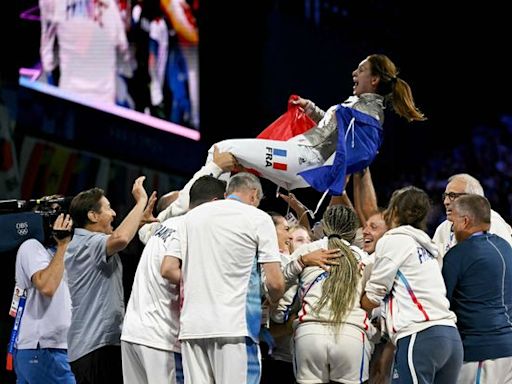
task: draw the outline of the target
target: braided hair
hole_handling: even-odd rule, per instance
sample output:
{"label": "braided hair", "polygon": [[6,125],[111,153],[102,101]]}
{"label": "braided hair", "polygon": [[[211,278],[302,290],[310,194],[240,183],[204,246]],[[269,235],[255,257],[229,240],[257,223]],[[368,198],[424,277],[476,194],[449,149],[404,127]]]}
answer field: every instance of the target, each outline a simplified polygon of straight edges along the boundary
{"label": "braided hair", "polygon": [[328,248],[333,250],[337,248],[341,250],[342,256],[339,260],[339,265],[334,265],[330,268],[329,275],[323,284],[322,289],[322,294],[315,309],[319,313],[326,305],[330,305],[331,312],[330,319],[334,324],[339,325],[345,318],[347,314],[352,307],[356,298],[357,287],[360,279],[358,261],[349,245],[355,238],[357,229],[359,226],[359,221],[355,212],[351,209],[343,205],[335,205],[328,207],[323,216],[322,221],[324,234],[328,237]]}

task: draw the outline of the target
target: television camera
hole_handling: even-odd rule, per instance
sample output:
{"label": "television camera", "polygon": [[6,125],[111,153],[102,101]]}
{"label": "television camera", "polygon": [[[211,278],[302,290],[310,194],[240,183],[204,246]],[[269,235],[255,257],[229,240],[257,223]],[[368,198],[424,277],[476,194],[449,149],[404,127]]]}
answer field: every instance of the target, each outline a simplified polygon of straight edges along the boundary
{"label": "television camera", "polygon": [[20,200],[14,199],[4,200],[0,200],[0,232],[2,235],[0,238],[0,252],[4,252],[16,249],[26,240],[33,237],[45,245],[51,245],[55,238],[64,238],[70,235],[68,231],[57,231],[53,230],[53,224],[60,213],[67,213],[72,197],[55,196],[47,196],[40,199]]}

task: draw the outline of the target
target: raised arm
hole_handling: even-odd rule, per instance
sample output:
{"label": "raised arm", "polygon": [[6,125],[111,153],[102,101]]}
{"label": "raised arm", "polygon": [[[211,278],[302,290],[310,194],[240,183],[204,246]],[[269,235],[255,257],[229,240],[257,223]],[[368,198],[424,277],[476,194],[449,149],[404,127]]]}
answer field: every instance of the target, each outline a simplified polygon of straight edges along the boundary
{"label": "raised arm", "polygon": [[343,194],[338,196],[332,196],[329,205],[335,205],[340,204],[348,207],[354,210],[356,210],[355,209],[351,201],[346,192],[347,191],[343,191]]}
{"label": "raised arm", "polygon": [[318,124],[325,114],[325,111],[315,105],[315,103],[308,99],[305,99],[299,96],[295,99],[290,102],[296,105],[299,105],[304,111],[314,122]]}
{"label": "raised arm", "polygon": [[354,201],[355,209],[361,222],[361,226],[365,227],[367,219],[378,211],[377,198],[371,175],[370,169],[368,168],[359,173],[353,174]]}
{"label": "raised arm", "polygon": [[109,237],[106,244],[107,250],[107,255],[111,256],[125,248],[134,237],[139,227],[140,222],[143,218],[146,206],[148,201],[148,197],[143,185],[146,176],[141,176],[135,180],[132,189],[132,194],[136,201],[135,205],[117,228],[113,232]]}
{"label": "raised arm", "polygon": [[300,224],[306,228],[308,232],[311,232],[311,228],[308,216],[308,210],[296,197],[292,192],[287,195],[279,193],[279,197],[283,199],[295,213],[297,217]]}
{"label": "raised arm", "polygon": [[355,209],[347,193],[346,192],[346,188],[350,180],[351,175],[347,175],[345,179],[345,186],[342,195],[336,196],[332,196],[329,205],[335,205],[340,204],[350,208],[355,211]]}

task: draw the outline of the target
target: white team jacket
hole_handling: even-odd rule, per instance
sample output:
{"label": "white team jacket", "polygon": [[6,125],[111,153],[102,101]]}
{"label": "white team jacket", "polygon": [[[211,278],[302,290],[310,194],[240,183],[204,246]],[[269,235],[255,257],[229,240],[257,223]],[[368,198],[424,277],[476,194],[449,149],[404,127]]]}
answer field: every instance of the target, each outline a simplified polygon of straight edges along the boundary
{"label": "white team jacket", "polygon": [[[319,267],[306,267],[300,273],[298,298],[300,301],[300,308],[298,312],[298,317],[294,322],[294,328],[305,322],[313,322],[330,323],[330,305],[326,306],[318,313],[315,308],[321,296],[323,283],[329,274]],[[347,314],[344,323],[353,325],[359,328],[366,333],[368,339],[373,339],[376,333],[375,329],[371,323],[366,312],[360,306],[360,298],[362,290],[364,286],[364,278],[362,277],[356,293],[356,297],[352,308]],[[319,249],[328,249],[328,240],[325,236],[324,238],[302,246],[292,255],[292,259]],[[349,246],[358,260],[362,261],[368,257],[367,253],[355,246]],[[283,307],[277,309],[285,310]],[[293,261],[288,264],[293,265]]]}
{"label": "white team jacket", "polygon": [[385,303],[386,327],[392,340],[395,344],[398,339],[418,332],[435,325],[455,326],[456,317],[454,313],[449,310],[449,302],[446,297],[446,289],[437,260],[438,252],[436,245],[425,232],[410,226],[402,226],[389,230],[377,243],[375,255],[376,260],[365,289],[368,299],[376,303]]}

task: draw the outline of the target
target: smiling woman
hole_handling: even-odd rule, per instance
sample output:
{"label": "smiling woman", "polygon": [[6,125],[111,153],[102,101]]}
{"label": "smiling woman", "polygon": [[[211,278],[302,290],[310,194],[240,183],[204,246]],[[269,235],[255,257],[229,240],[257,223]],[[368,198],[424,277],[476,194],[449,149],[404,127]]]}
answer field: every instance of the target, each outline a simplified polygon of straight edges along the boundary
{"label": "smiling woman", "polygon": [[[381,145],[385,104],[390,104],[395,112],[409,121],[418,121],[425,120],[425,116],[416,108],[409,85],[398,77],[398,71],[395,65],[387,56],[380,54],[372,54],[364,59],[352,73],[354,83],[353,95],[340,104],[334,105],[325,112],[309,100],[299,98],[291,102],[300,106],[316,124],[313,128],[286,141],[257,139],[244,139],[226,140],[216,144],[219,150],[232,152],[242,166],[253,169],[261,176],[288,190],[310,186],[321,192],[339,195],[343,192],[345,184],[345,175],[362,170],[373,161]],[[280,167],[273,167],[272,162],[279,160]],[[213,145],[210,151],[210,158],[213,154]]]}

